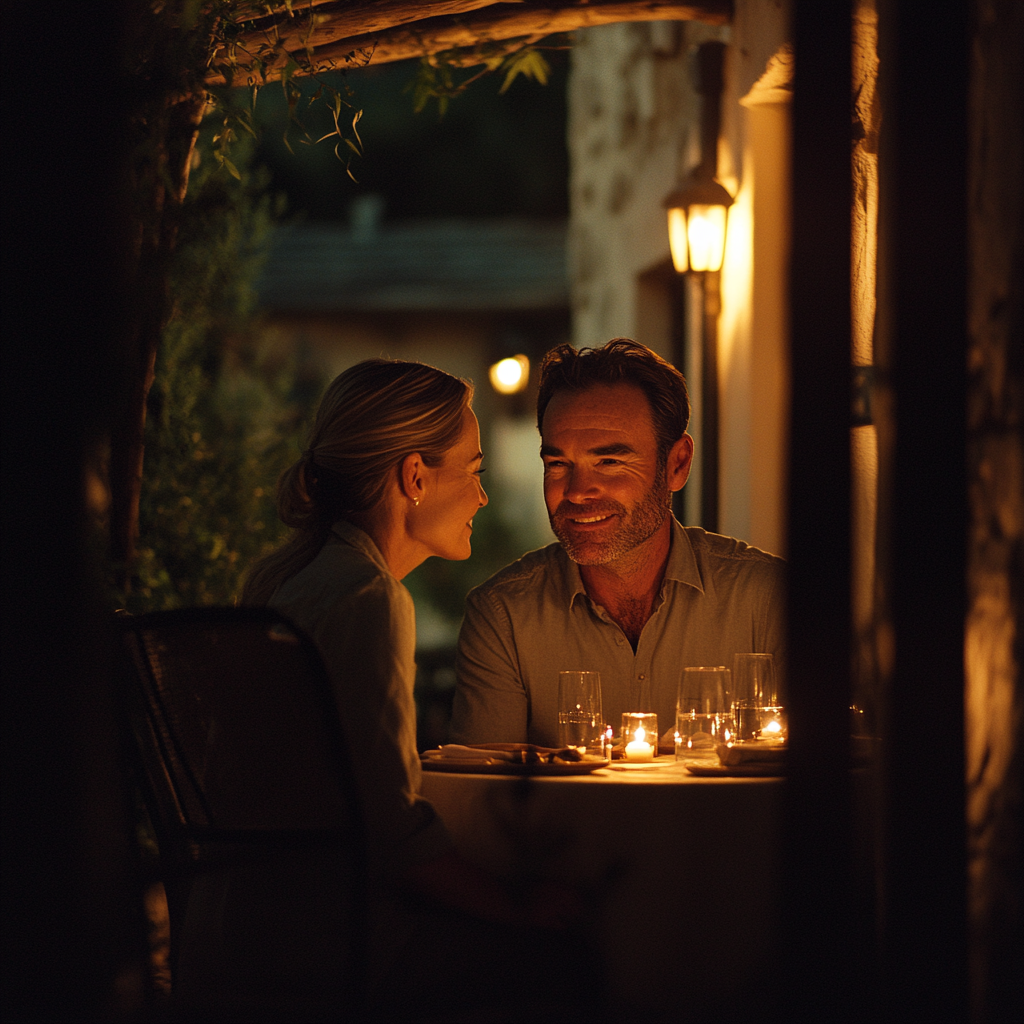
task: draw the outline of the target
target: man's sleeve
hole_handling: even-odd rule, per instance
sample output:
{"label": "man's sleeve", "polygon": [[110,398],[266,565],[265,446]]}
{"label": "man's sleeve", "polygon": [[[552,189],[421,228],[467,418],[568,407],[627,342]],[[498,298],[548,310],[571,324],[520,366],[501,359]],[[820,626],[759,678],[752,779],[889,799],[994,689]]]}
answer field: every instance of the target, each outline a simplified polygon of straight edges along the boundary
{"label": "man's sleeve", "polygon": [[522,677],[507,610],[477,590],[469,594],[459,638],[456,666],[457,681],[450,735],[452,741],[458,743],[527,742],[528,700]]}

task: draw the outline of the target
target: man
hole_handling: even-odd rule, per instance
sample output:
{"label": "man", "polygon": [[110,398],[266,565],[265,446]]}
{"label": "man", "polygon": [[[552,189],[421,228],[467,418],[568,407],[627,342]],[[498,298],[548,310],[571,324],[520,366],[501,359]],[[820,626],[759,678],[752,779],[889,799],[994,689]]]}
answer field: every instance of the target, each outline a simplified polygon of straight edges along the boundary
{"label": "man", "polygon": [[652,351],[628,339],[615,339],[600,349],[554,348],[542,362],[538,409],[546,504],[557,543],[525,555],[469,594],[459,641],[452,738],[456,742],[526,742],[557,746],[557,691],[559,670],[597,670],[601,675],[604,717],[617,731],[624,711],[655,711],[662,734],[673,729],[678,682],[685,666],[731,666],[735,652],[771,652],[781,661],[785,596],[782,560],[737,540],[681,526],[670,513],[671,494],[685,485],[693,457],[693,440],[687,433],[689,402],[682,374]]}

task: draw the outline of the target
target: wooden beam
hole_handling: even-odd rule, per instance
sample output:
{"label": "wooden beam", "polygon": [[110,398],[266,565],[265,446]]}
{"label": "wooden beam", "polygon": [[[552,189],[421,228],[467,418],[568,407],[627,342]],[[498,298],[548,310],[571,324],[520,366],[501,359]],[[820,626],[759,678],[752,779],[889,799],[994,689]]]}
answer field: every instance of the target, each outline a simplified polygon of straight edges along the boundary
{"label": "wooden beam", "polygon": [[[401,21],[403,15],[426,6],[433,12],[450,4],[395,4],[362,5],[365,15],[372,6],[377,23],[390,18],[393,27],[366,31],[364,19],[360,35],[345,35],[340,29],[351,21],[340,16],[331,23],[337,31],[333,36],[326,27],[316,28],[317,45],[310,46],[311,36],[291,49],[285,42],[275,42],[268,26],[243,35],[234,44],[240,52],[234,58],[242,64],[232,77],[232,85],[247,85],[253,76],[246,55],[254,55],[264,46],[264,72],[260,82],[278,80],[290,54],[300,56],[301,74],[369,64],[380,64],[453,51],[452,63],[483,64],[489,46],[511,41],[536,42],[547,36],[610,23],[669,20],[698,20],[713,24],[726,24],[732,16],[733,0],[704,0],[689,3],[637,0],[630,2],[594,0],[590,3],[498,3],[461,5],[466,13]],[[226,82],[219,68],[207,78],[207,85],[222,85]],[[311,62],[306,60],[306,52],[312,50]],[[265,52],[268,46],[275,48],[273,53]]]}
{"label": "wooden beam", "polygon": [[302,4],[296,3],[290,15],[285,7],[279,8],[271,15],[253,19],[253,27],[241,36],[244,41],[256,40],[283,46],[288,52],[300,52],[308,47],[315,48],[351,36],[379,33],[413,22],[446,16],[456,16],[494,5],[496,0],[426,0],[358,0],[351,2],[328,0],[306,0]]}

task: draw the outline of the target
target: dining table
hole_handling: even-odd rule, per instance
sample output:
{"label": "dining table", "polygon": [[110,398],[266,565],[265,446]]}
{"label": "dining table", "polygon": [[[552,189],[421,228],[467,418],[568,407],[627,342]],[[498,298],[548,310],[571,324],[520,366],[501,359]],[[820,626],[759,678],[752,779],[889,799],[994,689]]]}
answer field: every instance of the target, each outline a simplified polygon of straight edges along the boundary
{"label": "dining table", "polygon": [[723,770],[696,775],[670,754],[640,766],[618,762],[581,774],[488,774],[486,770],[424,770],[421,789],[445,823],[460,854],[488,870],[513,880],[567,883],[583,894],[584,911],[580,927],[601,960],[609,1002],[621,1019],[645,1020],[728,1019],[772,1005],[777,988],[780,922],[782,778],[737,776]]}

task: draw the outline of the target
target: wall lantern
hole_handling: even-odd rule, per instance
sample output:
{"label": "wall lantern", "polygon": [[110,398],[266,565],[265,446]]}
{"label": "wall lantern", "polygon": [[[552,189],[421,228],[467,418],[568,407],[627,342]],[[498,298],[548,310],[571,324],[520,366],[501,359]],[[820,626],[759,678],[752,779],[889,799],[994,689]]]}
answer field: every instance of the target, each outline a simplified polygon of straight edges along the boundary
{"label": "wall lantern", "polygon": [[721,269],[724,258],[728,210],[734,201],[727,191],[715,178],[703,176],[699,172],[666,198],[664,204],[668,211],[668,224],[670,248],[675,269],[678,273],[716,271]]}
{"label": "wall lantern", "polygon": [[492,386],[498,393],[507,395],[519,393],[526,389],[529,381],[529,359],[524,355],[517,355],[500,360],[489,367],[489,378]]}

